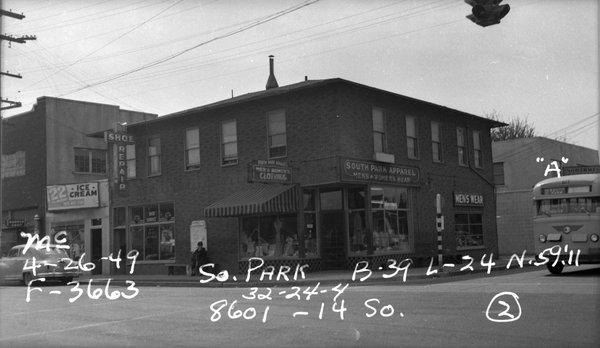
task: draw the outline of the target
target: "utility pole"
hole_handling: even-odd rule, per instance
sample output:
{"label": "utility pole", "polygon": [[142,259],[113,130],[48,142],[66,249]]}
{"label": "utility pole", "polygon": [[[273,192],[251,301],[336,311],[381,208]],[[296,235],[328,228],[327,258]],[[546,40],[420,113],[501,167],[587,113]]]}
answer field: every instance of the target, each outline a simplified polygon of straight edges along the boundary
{"label": "utility pole", "polygon": [[[12,42],[19,43],[25,43],[30,40],[36,40],[36,36],[32,35],[16,36],[4,34],[0,34],[0,41],[8,41],[10,46]],[[6,106],[0,106],[0,110],[5,110],[23,106],[20,102],[7,99],[0,97],[1,104],[9,104]],[[5,16],[21,20],[26,17],[22,14],[15,13],[11,10],[7,11],[0,8],[0,16]],[[20,74],[11,73],[10,71],[0,71],[0,75],[5,76],[16,78],[23,78]],[[1,130],[1,124],[0,126],[0,132]]]}

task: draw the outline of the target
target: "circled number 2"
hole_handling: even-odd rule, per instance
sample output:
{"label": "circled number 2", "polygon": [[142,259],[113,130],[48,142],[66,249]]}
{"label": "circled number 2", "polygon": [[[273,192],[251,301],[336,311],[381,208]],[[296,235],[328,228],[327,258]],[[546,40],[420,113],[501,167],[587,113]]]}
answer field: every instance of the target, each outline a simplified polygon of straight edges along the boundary
{"label": "circled number 2", "polygon": [[[515,293],[506,291],[496,294],[492,299],[488,305],[486,311],[486,315],[487,319],[493,322],[510,322],[518,320],[521,317],[522,311],[519,301],[519,297]],[[496,303],[504,308],[504,310],[498,313],[495,318],[490,316],[490,308]],[[511,306],[507,303],[514,302],[518,311],[515,314],[511,313]]]}

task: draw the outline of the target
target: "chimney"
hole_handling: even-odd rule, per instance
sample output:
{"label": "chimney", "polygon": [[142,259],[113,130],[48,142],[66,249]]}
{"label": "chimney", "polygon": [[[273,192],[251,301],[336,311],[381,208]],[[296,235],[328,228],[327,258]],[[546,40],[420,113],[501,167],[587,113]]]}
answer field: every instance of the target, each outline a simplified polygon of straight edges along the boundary
{"label": "chimney", "polygon": [[274,75],[274,57],[273,55],[269,55],[270,72],[266,86],[266,90],[279,87],[276,79]]}

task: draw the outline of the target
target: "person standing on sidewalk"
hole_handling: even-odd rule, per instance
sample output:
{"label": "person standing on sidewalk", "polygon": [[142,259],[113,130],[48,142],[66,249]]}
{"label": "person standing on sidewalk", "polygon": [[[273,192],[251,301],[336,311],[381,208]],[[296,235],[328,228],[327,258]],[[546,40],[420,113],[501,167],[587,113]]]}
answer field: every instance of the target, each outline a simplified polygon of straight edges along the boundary
{"label": "person standing on sidewalk", "polygon": [[192,272],[191,271],[192,276],[198,275],[199,277],[199,269],[200,267],[208,262],[207,252],[203,245],[203,241],[201,241],[197,243],[197,248],[193,253],[191,258]]}

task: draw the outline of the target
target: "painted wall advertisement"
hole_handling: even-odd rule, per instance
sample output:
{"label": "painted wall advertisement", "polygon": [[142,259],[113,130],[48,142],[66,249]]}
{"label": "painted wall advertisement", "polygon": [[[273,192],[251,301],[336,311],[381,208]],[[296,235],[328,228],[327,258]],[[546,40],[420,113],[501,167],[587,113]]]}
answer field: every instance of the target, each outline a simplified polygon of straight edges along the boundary
{"label": "painted wall advertisement", "polygon": [[340,175],[342,181],[350,181],[371,182],[416,185],[419,182],[419,168],[364,160],[347,158],[340,158]]}
{"label": "painted wall advertisement", "polygon": [[99,207],[99,193],[97,181],[92,183],[86,183],[72,184],[47,186],[47,207],[49,211],[69,209],[73,209],[92,208]]}

